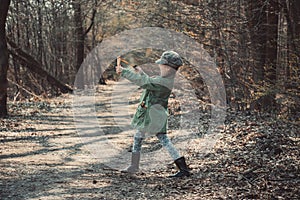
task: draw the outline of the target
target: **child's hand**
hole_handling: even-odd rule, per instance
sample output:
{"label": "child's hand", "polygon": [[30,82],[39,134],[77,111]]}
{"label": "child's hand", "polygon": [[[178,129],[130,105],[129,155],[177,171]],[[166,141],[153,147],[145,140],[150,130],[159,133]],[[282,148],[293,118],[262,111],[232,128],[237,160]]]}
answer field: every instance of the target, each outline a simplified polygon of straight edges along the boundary
{"label": "child's hand", "polygon": [[141,74],[145,72],[140,68],[142,67],[136,66],[134,66],[135,72]]}
{"label": "child's hand", "polygon": [[120,55],[117,59],[116,73],[118,74],[122,74],[121,73],[123,69],[123,67],[121,65],[121,59]]}
{"label": "child's hand", "polygon": [[137,66],[134,66],[134,70],[139,73],[140,71],[141,73],[141,68]]}
{"label": "child's hand", "polygon": [[121,73],[123,69],[124,68],[120,65],[117,65],[116,68],[116,72],[117,74],[121,74]]}

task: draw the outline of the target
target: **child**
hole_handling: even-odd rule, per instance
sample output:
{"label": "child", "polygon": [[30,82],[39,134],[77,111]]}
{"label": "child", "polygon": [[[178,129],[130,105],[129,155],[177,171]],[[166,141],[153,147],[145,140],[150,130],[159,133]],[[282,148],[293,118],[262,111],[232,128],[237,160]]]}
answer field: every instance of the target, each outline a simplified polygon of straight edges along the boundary
{"label": "child", "polygon": [[167,110],[168,100],[172,90],[176,73],[179,67],[183,65],[183,62],[180,56],[174,51],[167,51],[162,54],[160,59],[156,61],[160,69],[161,75],[153,78],[142,72],[141,68],[136,68],[137,73],[128,68],[124,68],[120,65],[116,66],[116,72],[125,78],[144,89],[144,90],[140,99],[140,103],[132,120],[131,124],[137,131],[134,137],[134,142],[132,152],[131,165],[122,171],[123,172],[133,173],[138,172],[139,168],[140,155],[142,143],[146,133],[155,133],[163,147],[165,147],[176,164],[180,171],[170,177],[179,177],[190,176],[190,173],[185,161],[185,158],[181,156],[170,140],[166,133],[167,133]]}

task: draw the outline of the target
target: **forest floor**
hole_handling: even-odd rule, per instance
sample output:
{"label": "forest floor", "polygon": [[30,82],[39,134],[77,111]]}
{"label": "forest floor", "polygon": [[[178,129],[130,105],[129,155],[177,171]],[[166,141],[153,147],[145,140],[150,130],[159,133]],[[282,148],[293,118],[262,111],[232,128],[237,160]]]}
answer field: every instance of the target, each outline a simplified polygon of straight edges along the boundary
{"label": "forest floor", "polygon": [[[8,118],[0,120],[0,200],[8,200],[29,199],[33,200],[92,199],[207,199],[300,199],[300,128],[299,121],[285,121],[277,119],[268,114],[261,114],[228,112],[224,127],[220,131],[223,135],[210,152],[203,153],[201,149],[191,148],[185,153],[189,166],[192,170],[192,176],[187,178],[179,179],[166,178],[177,170],[167,158],[159,162],[160,157],[154,154],[153,163],[147,155],[162,150],[155,139],[150,137],[145,141],[143,165],[140,172],[134,175],[124,174],[112,167],[117,163],[102,161],[96,154],[104,154],[101,140],[96,141],[96,134],[86,137],[77,133],[80,128],[76,127],[74,117],[73,95],[64,95],[57,98],[43,101],[10,103],[9,109],[11,114]],[[110,112],[104,108],[112,103],[109,99],[112,89],[112,84],[97,88],[96,100],[100,102],[96,106],[97,118],[109,140],[121,149],[126,149],[127,153],[124,157],[129,160],[130,148],[133,132],[117,129]],[[169,135],[174,139],[180,132],[171,125]],[[170,123],[176,123],[174,116],[170,116]],[[124,164],[120,159],[120,166]]]}

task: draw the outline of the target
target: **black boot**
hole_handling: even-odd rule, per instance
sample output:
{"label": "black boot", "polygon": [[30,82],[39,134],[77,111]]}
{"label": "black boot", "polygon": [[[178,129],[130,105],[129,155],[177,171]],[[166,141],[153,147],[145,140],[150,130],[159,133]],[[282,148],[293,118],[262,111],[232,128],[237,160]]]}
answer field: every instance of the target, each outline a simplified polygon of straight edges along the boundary
{"label": "black boot", "polygon": [[177,166],[180,171],[175,174],[169,177],[182,177],[187,176],[187,177],[191,175],[190,172],[190,168],[189,170],[185,161],[185,158],[184,157],[180,157],[182,158],[177,158],[179,159],[175,160],[176,167]]}

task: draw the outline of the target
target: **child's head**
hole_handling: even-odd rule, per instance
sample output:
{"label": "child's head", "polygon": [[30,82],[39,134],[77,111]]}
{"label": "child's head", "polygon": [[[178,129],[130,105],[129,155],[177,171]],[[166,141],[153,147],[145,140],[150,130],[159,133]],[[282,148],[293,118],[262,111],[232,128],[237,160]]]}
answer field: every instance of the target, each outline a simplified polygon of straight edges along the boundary
{"label": "child's head", "polygon": [[162,55],[160,59],[155,62],[158,64],[159,64],[162,76],[167,76],[176,74],[176,70],[177,71],[179,67],[183,65],[183,62],[181,58],[178,53],[177,53],[173,51],[165,51]]}

